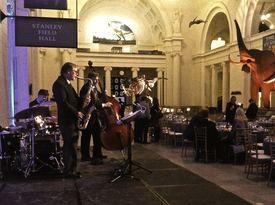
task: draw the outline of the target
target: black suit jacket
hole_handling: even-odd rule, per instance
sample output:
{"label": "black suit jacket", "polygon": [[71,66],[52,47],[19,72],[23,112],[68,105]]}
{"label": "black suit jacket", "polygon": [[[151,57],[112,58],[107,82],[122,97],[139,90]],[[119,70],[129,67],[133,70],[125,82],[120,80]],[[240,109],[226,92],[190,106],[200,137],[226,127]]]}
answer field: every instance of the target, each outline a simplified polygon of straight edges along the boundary
{"label": "black suit jacket", "polygon": [[72,125],[76,123],[77,121],[77,114],[81,104],[81,100],[71,85],[67,82],[66,78],[62,75],[58,77],[58,78],[53,85],[52,89],[57,104],[58,110],[58,121],[59,125]]}
{"label": "black suit jacket", "polygon": [[218,132],[216,128],[216,124],[214,122],[210,121],[207,119],[202,119],[198,121],[197,121],[194,126],[201,127],[207,127],[207,144],[209,148],[215,148],[217,146],[217,142]]}
{"label": "black suit jacket", "polygon": [[257,114],[258,107],[255,103],[251,103],[248,108],[246,112],[246,115],[249,120],[254,120],[256,118]]}

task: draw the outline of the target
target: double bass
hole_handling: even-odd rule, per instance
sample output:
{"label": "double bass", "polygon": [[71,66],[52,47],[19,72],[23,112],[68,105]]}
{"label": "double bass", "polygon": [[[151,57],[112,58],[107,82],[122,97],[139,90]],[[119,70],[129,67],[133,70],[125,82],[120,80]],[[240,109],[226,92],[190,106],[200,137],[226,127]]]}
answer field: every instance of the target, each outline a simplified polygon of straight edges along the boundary
{"label": "double bass", "polygon": [[[112,102],[110,103],[114,104],[110,107],[106,107],[100,110],[97,110],[101,123],[101,131],[100,136],[101,142],[103,147],[108,150],[113,151],[121,150],[128,146],[129,139],[128,136],[128,128],[127,124],[124,124],[120,125],[116,123],[119,121],[119,104],[115,98],[106,95],[105,92],[105,88],[104,90],[99,80],[98,84],[100,88],[101,94],[101,95],[100,99],[102,103]],[[90,60],[88,63],[89,66],[91,71],[96,72],[96,71],[92,65],[93,64]],[[131,142],[134,138],[134,135],[132,127],[130,132],[131,134]]]}

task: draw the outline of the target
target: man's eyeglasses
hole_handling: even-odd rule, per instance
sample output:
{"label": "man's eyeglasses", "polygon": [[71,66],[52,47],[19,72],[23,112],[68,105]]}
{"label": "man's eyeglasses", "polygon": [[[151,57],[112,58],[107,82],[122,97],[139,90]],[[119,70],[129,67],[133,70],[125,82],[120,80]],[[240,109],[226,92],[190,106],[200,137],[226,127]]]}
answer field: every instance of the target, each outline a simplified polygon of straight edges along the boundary
{"label": "man's eyeglasses", "polygon": [[78,74],[78,69],[73,69],[72,71],[76,74]]}

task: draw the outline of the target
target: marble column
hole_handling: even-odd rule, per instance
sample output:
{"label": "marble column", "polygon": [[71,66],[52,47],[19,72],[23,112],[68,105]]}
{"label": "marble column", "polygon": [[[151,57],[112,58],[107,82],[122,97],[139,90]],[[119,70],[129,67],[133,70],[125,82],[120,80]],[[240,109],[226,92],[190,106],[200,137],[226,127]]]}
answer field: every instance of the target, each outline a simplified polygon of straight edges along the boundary
{"label": "marble column", "polygon": [[105,83],[106,87],[104,88],[108,91],[108,95],[111,96],[111,72],[113,69],[112,67],[106,66],[108,67],[104,67],[105,75]]}
{"label": "marble column", "polygon": [[206,98],[205,100],[206,96],[206,92],[205,77],[205,69],[206,69],[203,63],[201,65],[200,71],[201,69],[201,79],[200,77],[201,81],[201,105],[204,106],[206,105]]}
{"label": "marble column", "polygon": [[215,65],[211,65],[212,79],[211,83],[212,81],[211,93],[212,91],[211,98],[211,107],[217,107],[217,95],[218,89],[217,91],[218,86],[217,88],[218,84],[218,78],[217,69]]}
{"label": "marble column", "polygon": [[[140,71],[140,68],[136,67],[134,67],[131,69],[132,73],[132,78],[134,78],[138,76],[138,71]],[[135,102],[135,94],[132,94],[132,103]]]}
{"label": "marble column", "polygon": [[165,94],[164,105],[169,106],[173,105],[173,83],[172,85],[173,77],[173,71],[172,73],[173,65],[173,56],[170,52],[169,54],[166,54],[166,68],[164,74],[165,78],[167,78],[168,79],[164,81],[164,92]]}
{"label": "marble column", "polygon": [[157,69],[157,75],[158,79],[157,84],[157,96],[159,100],[159,104],[162,105],[164,105],[164,70],[166,70],[162,67],[158,68]]}
{"label": "marble column", "polygon": [[[89,76],[84,76],[84,72],[86,68],[87,67],[83,66],[78,68],[79,69],[79,73],[78,76],[82,78],[85,78]],[[87,81],[86,81],[79,79],[78,80],[79,92],[83,86]]]}
{"label": "marble column", "polygon": [[180,68],[180,61],[182,54],[179,52],[174,52],[173,55],[173,83],[172,81],[173,89],[173,105],[176,106],[180,106],[181,87],[180,86],[181,79]]}
{"label": "marble column", "polygon": [[[42,48],[40,48],[39,51],[39,59],[38,74],[38,78],[39,82],[38,83],[38,88],[39,89],[45,88],[44,75],[45,77],[44,72],[45,74],[44,70],[43,61],[44,63],[44,58],[46,54],[46,49]],[[36,93],[38,93],[38,90],[37,91]]]}
{"label": "marble column", "polygon": [[250,103],[249,102],[250,97],[251,99],[250,86],[250,81],[251,75],[246,74],[248,73],[242,72],[243,78],[243,101],[240,103],[243,103],[244,108],[248,108],[248,107]]}
{"label": "marble column", "polygon": [[228,103],[229,101],[229,67],[228,63],[224,62],[221,63],[221,64],[223,72],[223,77],[222,98],[222,111],[225,112],[226,110],[227,101]]}
{"label": "marble column", "polygon": [[66,63],[67,62],[71,62],[71,57],[72,49],[67,49],[61,48],[60,51],[62,54],[62,65]]}

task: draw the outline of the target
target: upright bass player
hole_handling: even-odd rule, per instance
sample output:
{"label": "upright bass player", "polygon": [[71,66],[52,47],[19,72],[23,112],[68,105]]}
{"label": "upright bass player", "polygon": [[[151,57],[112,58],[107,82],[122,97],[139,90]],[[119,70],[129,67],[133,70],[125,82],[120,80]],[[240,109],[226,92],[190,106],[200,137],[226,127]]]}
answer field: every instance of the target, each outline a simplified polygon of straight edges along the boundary
{"label": "upright bass player", "polygon": [[[100,135],[101,129],[99,124],[97,111],[93,111],[86,129],[82,130],[81,145],[81,153],[82,155],[81,160],[84,161],[91,161],[92,166],[93,165],[98,165],[103,164],[102,159],[108,157],[103,155],[102,154],[102,148],[100,139]],[[111,107],[112,103],[110,102],[102,103],[99,98],[100,94],[96,87],[99,81],[99,74],[95,72],[91,72],[88,74],[88,78],[92,80],[93,86],[93,88],[90,94],[91,96],[91,100],[89,106],[95,106],[97,110],[103,109],[105,107]],[[90,86],[90,82],[88,82],[82,86],[80,93],[80,97],[85,98],[86,94],[88,91]],[[93,156],[91,159],[90,154],[90,145],[91,135],[93,135]]]}

